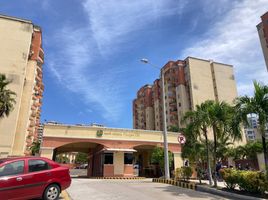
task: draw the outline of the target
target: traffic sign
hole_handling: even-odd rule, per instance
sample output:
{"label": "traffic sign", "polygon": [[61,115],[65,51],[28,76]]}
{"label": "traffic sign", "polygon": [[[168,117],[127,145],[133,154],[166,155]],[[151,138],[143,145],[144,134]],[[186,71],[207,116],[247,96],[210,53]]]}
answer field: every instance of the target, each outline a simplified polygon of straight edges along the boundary
{"label": "traffic sign", "polygon": [[181,133],[178,137],[178,142],[181,144],[185,144],[186,142],[186,137],[183,135]]}

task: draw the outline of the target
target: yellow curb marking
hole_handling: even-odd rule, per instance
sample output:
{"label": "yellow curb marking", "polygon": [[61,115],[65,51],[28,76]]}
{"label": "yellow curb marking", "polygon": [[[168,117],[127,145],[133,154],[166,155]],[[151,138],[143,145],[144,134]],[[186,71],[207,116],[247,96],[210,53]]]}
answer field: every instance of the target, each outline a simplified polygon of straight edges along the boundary
{"label": "yellow curb marking", "polygon": [[61,197],[65,200],[71,200],[71,199],[68,193],[64,190],[61,192]]}

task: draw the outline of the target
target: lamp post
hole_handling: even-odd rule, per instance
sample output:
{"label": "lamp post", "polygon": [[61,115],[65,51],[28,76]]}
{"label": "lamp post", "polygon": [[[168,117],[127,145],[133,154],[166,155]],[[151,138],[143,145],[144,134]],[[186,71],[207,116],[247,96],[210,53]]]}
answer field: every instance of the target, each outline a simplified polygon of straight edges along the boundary
{"label": "lamp post", "polygon": [[164,153],[165,175],[165,179],[170,179],[169,164],[168,146],[167,138],[167,134],[166,117],[166,109],[165,94],[165,90],[164,85],[165,87],[164,80],[164,74],[163,70],[151,64],[148,59],[143,58],[142,60],[141,58],[141,62],[146,63],[144,64],[149,64],[154,67],[161,70],[161,74],[162,90],[162,100],[163,106],[162,104],[163,110],[162,108],[163,116],[163,130],[164,148]]}

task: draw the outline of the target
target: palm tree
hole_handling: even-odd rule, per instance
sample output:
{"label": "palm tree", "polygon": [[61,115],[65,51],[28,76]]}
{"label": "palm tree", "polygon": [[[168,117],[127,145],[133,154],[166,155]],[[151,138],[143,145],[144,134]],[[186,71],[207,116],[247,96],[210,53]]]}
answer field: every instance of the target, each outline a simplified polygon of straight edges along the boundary
{"label": "palm tree", "polygon": [[30,148],[32,155],[34,155],[39,154],[40,150],[40,145],[41,145],[39,141],[34,141],[31,146]]}
{"label": "palm tree", "polygon": [[[217,162],[217,158],[218,150],[219,139],[223,140],[224,142],[224,138],[229,138],[229,140],[225,140],[226,144],[229,143],[230,145],[233,141],[237,140],[241,140],[242,137],[239,122],[240,124],[240,119],[236,113],[237,113],[236,109],[228,104],[224,102],[215,102],[208,108],[209,118],[209,122],[210,126],[212,129],[214,141],[213,152],[213,162],[216,167]],[[215,174],[214,175],[214,186],[217,187],[217,174],[216,170],[214,170]]]}
{"label": "palm tree", "polygon": [[196,163],[196,169],[200,184],[201,184],[202,174],[202,168],[201,164],[203,163],[202,161],[206,160],[206,153],[205,148],[206,150],[204,143],[200,142],[198,139],[198,137],[193,130],[193,124],[189,124],[186,128],[181,129],[181,130],[186,138],[186,142],[182,147],[182,158],[187,159],[185,158],[189,159],[189,162],[192,163]]}
{"label": "palm tree", "polygon": [[200,139],[201,140],[203,136],[205,138],[206,154],[207,169],[209,178],[209,184],[212,185],[212,178],[210,162],[209,149],[208,133],[208,129],[210,125],[209,113],[208,112],[209,108],[213,105],[213,101],[208,100],[200,105],[198,105],[196,106],[196,110],[192,111],[188,111],[185,115],[183,119],[183,122],[189,121],[191,122],[187,125],[192,127],[194,131],[193,131]]}
{"label": "palm tree", "polygon": [[0,75],[0,118],[7,117],[13,109],[16,102],[14,97],[16,94],[12,91],[6,88],[10,81],[7,80],[5,75],[1,74]]}
{"label": "palm tree", "polygon": [[246,121],[246,123],[248,123],[245,119],[246,119],[248,114],[257,114],[259,123],[258,127],[257,127],[262,137],[262,145],[264,156],[265,165],[267,177],[268,177],[268,159],[266,143],[265,136],[265,131],[266,125],[268,122],[268,87],[267,85],[263,85],[255,81],[254,82],[254,93],[253,97],[249,97],[246,95],[238,98],[236,102],[236,106],[240,109],[241,115],[245,116],[244,117],[244,121]]}

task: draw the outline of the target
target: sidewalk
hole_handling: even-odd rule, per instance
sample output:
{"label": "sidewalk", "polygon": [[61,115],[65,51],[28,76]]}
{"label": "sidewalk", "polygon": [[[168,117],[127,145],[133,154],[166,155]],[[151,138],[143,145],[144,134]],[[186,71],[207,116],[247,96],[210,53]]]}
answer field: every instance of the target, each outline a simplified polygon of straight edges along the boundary
{"label": "sidewalk", "polygon": [[[218,187],[222,187],[222,188],[226,187],[225,182],[223,181],[217,181],[217,183]],[[202,180],[202,183],[205,183],[209,185],[209,181],[207,180]],[[199,180],[189,180],[192,182],[199,183]],[[214,181],[212,181],[212,185],[214,185]]]}

